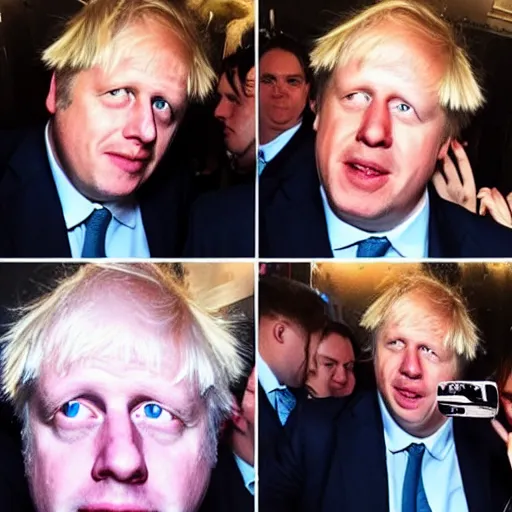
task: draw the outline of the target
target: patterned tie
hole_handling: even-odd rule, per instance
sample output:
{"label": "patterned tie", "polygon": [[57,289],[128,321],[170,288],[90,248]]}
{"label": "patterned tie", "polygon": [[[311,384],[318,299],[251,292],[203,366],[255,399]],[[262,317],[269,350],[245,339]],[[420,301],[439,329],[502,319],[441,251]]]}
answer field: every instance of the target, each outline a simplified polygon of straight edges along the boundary
{"label": "patterned tie", "polygon": [[295,406],[296,404],[296,398],[287,388],[275,390],[277,401],[277,411],[281,424],[284,425],[287,420],[289,415]]}
{"label": "patterned tie", "polygon": [[389,241],[386,237],[371,237],[359,242],[356,255],[357,258],[374,258],[383,257],[386,253],[391,245]]}
{"label": "patterned tie", "polygon": [[105,248],[105,237],[108,226],[112,216],[111,212],[105,208],[95,209],[85,222],[86,230],[86,234],[81,256],[85,258],[99,258],[106,257]]}
{"label": "patterned tie", "polygon": [[262,173],[267,163],[265,159],[264,151],[260,150],[258,152],[258,175],[260,176]]}
{"label": "patterned tie", "polygon": [[421,472],[422,461],[425,449],[425,445],[412,443],[407,449],[408,453],[408,461],[404,481],[402,499],[402,512],[432,512],[428,503],[423,484]]}

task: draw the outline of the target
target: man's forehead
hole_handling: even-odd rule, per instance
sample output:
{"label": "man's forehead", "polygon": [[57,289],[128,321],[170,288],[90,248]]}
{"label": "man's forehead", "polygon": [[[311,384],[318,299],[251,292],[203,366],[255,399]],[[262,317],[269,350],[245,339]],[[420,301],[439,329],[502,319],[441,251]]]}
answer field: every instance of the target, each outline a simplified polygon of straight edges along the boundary
{"label": "man's forehead", "polygon": [[266,52],[260,59],[260,68],[261,72],[268,72],[274,74],[279,74],[283,75],[290,74],[297,74],[304,75],[304,71],[298,57],[292,52],[279,48],[273,48]]}

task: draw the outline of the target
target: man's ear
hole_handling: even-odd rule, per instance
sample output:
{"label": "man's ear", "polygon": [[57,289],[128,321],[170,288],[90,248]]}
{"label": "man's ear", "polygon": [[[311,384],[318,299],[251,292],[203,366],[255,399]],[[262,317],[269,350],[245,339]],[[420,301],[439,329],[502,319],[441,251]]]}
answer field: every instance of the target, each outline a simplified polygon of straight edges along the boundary
{"label": "man's ear", "polygon": [[318,126],[320,114],[320,109],[318,103],[316,103],[315,113],[315,117],[313,125],[313,129],[316,131],[318,130]]}
{"label": "man's ear", "polygon": [[235,403],[232,414],[231,419],[233,425],[235,429],[243,433],[245,433],[248,427],[246,418],[243,416],[243,412],[238,404]]}
{"label": "man's ear", "polygon": [[284,343],[284,333],[286,328],[284,324],[280,321],[276,321],[273,326],[273,334],[275,339],[280,343]]}
{"label": "man's ear", "polygon": [[452,141],[452,137],[447,137],[447,139],[443,143],[440,148],[438,155],[438,160],[443,160],[447,155],[447,153]]}
{"label": "man's ear", "polygon": [[56,96],[56,82],[55,73],[53,73],[51,79],[49,91],[46,100],[46,105],[47,109],[51,114],[55,114],[56,110],[57,99]]}

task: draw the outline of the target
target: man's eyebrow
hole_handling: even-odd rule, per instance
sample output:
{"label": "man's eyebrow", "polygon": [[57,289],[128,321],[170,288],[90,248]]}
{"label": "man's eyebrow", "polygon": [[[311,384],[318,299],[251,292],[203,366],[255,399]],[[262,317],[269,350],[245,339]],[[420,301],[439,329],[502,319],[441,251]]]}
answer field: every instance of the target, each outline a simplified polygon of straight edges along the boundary
{"label": "man's eyebrow", "polygon": [[328,356],[322,355],[320,354],[318,357],[333,363],[337,364],[338,362],[338,360]]}
{"label": "man's eyebrow", "polygon": [[501,396],[507,399],[512,401],[512,392],[504,391],[502,391],[501,394]]}

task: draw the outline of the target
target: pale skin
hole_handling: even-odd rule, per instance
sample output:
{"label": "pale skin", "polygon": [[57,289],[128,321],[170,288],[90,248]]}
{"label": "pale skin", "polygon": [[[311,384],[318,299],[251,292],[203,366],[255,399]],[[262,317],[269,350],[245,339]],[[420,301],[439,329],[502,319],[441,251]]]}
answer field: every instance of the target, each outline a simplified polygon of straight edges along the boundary
{"label": "pale skin", "polygon": [[458,375],[456,354],[444,346],[444,340],[449,322],[442,311],[436,311],[428,300],[417,293],[411,292],[394,305],[384,324],[376,334],[374,364],[377,386],[391,415],[401,428],[410,434],[420,438],[429,436],[435,432],[445,423],[446,419],[437,409],[437,386],[441,381],[456,380]]}
{"label": "pale skin", "polygon": [[[472,212],[483,216],[489,214],[497,222],[512,229],[512,192],[504,197],[497,188],[482,187],[477,194],[472,168],[462,143],[453,140],[451,146],[455,156],[455,162],[448,154],[442,161],[443,168],[434,174],[432,181],[439,195],[444,199],[459,205]],[[456,163],[459,170],[459,174],[455,165]],[[480,204],[476,205],[479,199]]]}
{"label": "pale skin", "polygon": [[234,77],[234,82],[238,92],[232,88],[225,74],[222,75],[217,88],[219,99],[214,115],[224,125],[224,139],[227,149],[235,155],[239,167],[243,168],[255,165],[255,103],[254,90],[255,72],[253,67],[246,76],[246,85],[244,89],[236,70]]}
{"label": "pale skin", "polygon": [[255,423],[255,369],[253,369],[248,380],[246,389],[243,396],[241,407],[237,407],[232,419],[235,429],[232,436],[232,446],[234,453],[250,465],[254,466],[254,445]]}
{"label": "pale skin", "polygon": [[405,221],[419,203],[434,172],[437,160],[445,157],[450,141],[445,135],[446,117],[439,103],[438,88],[444,69],[433,48],[418,34],[390,22],[385,22],[371,30],[379,35],[387,34],[371,53],[360,59],[354,59],[335,69],[317,106],[317,114],[314,126],[317,132],[316,147],[317,168],[331,207],[338,217],[348,223],[369,232],[380,232],[390,230]]}
{"label": "pale skin", "polygon": [[116,41],[116,60],[109,70],[98,66],[78,72],[72,82],[69,105],[62,109],[58,102],[55,74],[52,79],[46,102],[47,109],[53,116],[50,128],[50,143],[59,163],[77,190],[91,200],[100,202],[118,200],[131,195],[151,176],[174,136],[187,108],[187,78],[191,65],[189,51],[179,37],[170,29],[155,21],[145,20],[127,27],[119,35]]}

